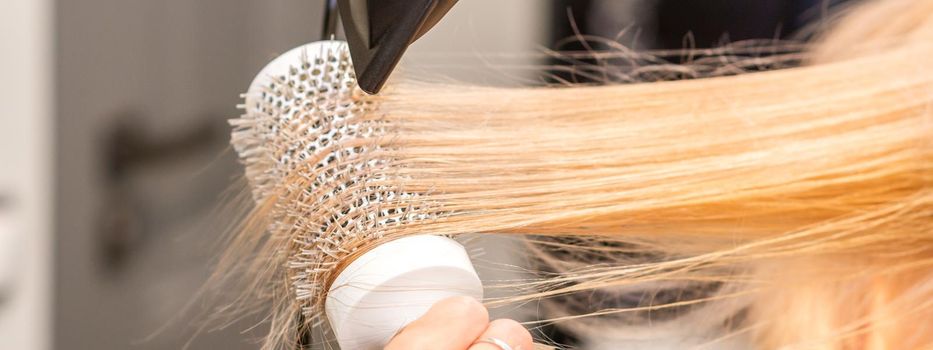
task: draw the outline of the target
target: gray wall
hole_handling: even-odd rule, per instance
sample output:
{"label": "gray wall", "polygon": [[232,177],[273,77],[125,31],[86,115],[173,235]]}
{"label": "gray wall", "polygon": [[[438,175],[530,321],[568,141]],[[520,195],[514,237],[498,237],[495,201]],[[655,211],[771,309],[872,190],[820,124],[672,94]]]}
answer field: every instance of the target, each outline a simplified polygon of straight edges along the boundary
{"label": "gray wall", "polygon": [[[226,148],[226,119],[237,115],[238,96],[267,59],[290,47],[313,39],[319,27],[318,2],[293,0],[133,0],[63,0],[57,2],[59,63],[58,68],[58,212],[56,244],[55,344],[57,349],[175,349],[185,344],[195,328],[190,317],[177,318],[205,279],[223,227],[211,213],[240,169]],[[127,126],[129,138],[154,147],[155,156],[138,153],[119,175],[112,175],[112,153],[127,145],[110,141],[120,124]],[[191,344],[194,349],[254,348],[240,332],[249,324],[244,322],[227,330],[199,335]],[[180,141],[199,128],[207,131],[193,135],[194,141]]]}
{"label": "gray wall", "polygon": [[[175,349],[187,343],[194,329],[191,317],[177,317],[209,274],[209,260],[215,255],[225,219],[211,214],[234,177],[243,171],[226,148],[227,119],[237,115],[238,96],[261,67],[277,53],[318,38],[321,1],[297,0],[60,0],[56,1],[58,62],[57,71],[57,153],[55,247],[54,344],[58,349]],[[438,28],[413,47],[405,66],[411,71],[462,80],[485,79],[475,73],[465,73],[461,67],[482,65],[481,53],[526,51],[536,46],[538,1],[471,0],[460,3]],[[261,335],[261,329],[244,335],[239,332],[252,324],[247,320],[226,330],[198,335],[191,344],[193,349],[255,349],[249,338]],[[112,141],[123,127],[123,142]],[[452,53],[459,57],[456,62],[442,56]],[[501,78],[490,70],[489,79]]]}

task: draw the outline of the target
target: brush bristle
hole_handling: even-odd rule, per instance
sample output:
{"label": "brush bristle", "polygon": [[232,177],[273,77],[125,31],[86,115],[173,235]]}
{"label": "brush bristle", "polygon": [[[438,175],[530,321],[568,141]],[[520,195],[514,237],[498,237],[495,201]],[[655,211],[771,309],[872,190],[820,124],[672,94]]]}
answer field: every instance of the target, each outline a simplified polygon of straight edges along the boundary
{"label": "brush bristle", "polygon": [[[260,201],[272,193],[276,184],[295,170],[298,165],[325,154],[332,142],[355,136],[348,133],[334,135],[347,128],[346,121],[363,113],[367,102],[354,97],[355,77],[345,45],[320,45],[316,43],[298,48],[283,55],[268,65],[257,77],[244,97],[244,114],[238,119],[230,120],[234,128],[231,143],[247,168],[246,173],[256,200]],[[323,157],[322,166],[326,166],[327,157]]]}

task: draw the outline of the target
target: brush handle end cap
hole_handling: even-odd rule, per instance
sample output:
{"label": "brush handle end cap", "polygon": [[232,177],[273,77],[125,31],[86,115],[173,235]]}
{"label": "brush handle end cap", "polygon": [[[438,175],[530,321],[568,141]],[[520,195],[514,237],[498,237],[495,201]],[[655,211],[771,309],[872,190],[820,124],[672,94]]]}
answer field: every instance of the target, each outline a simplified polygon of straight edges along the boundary
{"label": "brush handle end cap", "polygon": [[325,311],[338,343],[342,349],[382,349],[394,335],[406,325],[425,314],[433,304],[443,299],[456,296],[466,296],[481,300],[483,296],[483,287],[464,247],[448,237],[423,235],[402,238],[385,243],[367,252],[348,265],[337,277],[329,290],[325,305]]}

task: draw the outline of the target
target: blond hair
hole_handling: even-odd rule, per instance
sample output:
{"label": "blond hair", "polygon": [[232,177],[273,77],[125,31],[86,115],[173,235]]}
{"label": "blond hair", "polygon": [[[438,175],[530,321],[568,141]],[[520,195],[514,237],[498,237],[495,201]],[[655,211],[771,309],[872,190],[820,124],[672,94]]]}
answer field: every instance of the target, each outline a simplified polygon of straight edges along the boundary
{"label": "blond hair", "polygon": [[[384,241],[415,234],[460,235],[465,233],[552,236],[618,242],[610,245],[565,245],[563,249],[612,255],[642,250],[664,253],[667,258],[632,265],[619,261],[559,272],[549,277],[515,284],[523,291],[504,299],[488,300],[490,305],[538,300],[580,291],[654,281],[713,281],[731,286],[713,295],[676,303],[701,304],[743,297],[747,314],[732,331],[749,333],[760,348],[795,346],[834,349],[919,348],[933,346],[933,105],[933,66],[924,61],[933,55],[933,0],[868,2],[843,19],[810,53],[804,67],[716,78],[640,84],[554,88],[503,88],[395,82],[380,96],[367,96],[343,88],[330,89],[305,109],[268,105],[235,121],[234,144],[244,160],[257,203],[221,263],[221,270],[254,272],[240,301],[273,299],[274,307],[266,349],[294,347],[300,329],[316,325],[329,282],[353,257]],[[608,309],[585,315],[564,315],[555,322],[636,310]],[[291,96],[295,87],[281,84],[269,93]],[[647,306],[652,310],[673,307],[663,304]],[[727,312],[713,307],[703,313]],[[295,116],[283,122],[282,113]]]}

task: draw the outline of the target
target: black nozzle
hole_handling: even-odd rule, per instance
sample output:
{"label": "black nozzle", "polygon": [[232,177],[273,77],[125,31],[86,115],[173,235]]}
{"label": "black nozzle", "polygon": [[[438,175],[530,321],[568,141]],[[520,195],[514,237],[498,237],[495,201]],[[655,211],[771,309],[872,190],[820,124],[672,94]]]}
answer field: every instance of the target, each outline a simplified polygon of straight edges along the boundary
{"label": "black nozzle", "polygon": [[412,43],[433,27],[452,7],[458,0],[339,0],[339,9],[359,86],[364,91],[371,94],[377,93],[382,87],[408,47]]}

